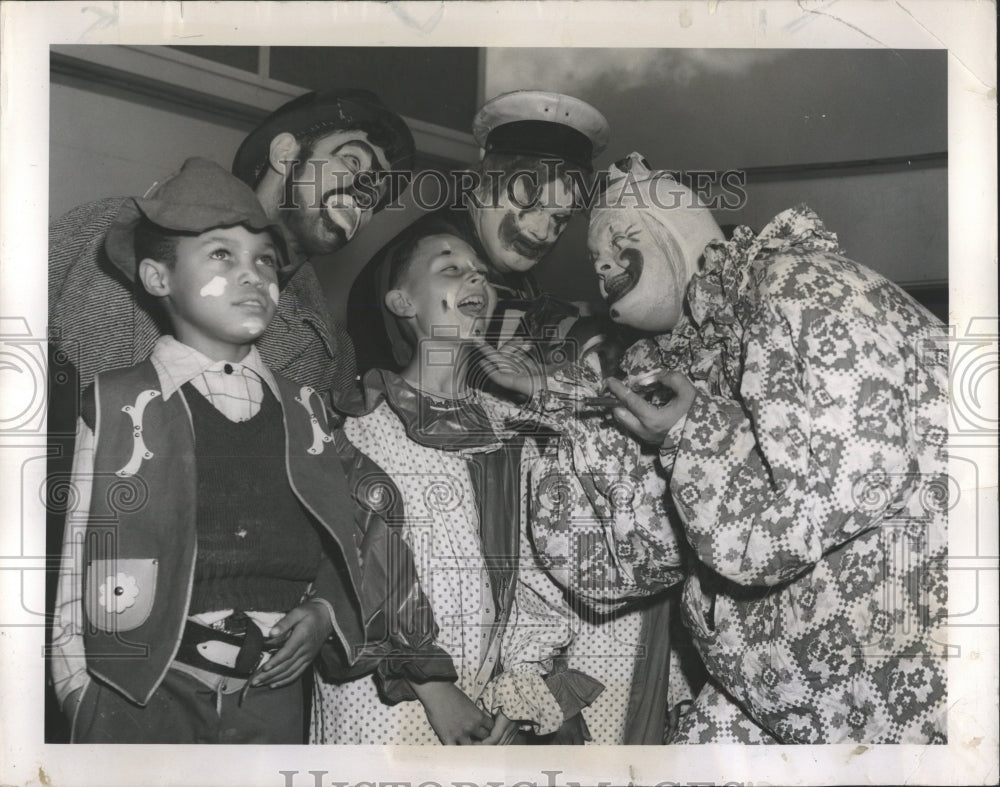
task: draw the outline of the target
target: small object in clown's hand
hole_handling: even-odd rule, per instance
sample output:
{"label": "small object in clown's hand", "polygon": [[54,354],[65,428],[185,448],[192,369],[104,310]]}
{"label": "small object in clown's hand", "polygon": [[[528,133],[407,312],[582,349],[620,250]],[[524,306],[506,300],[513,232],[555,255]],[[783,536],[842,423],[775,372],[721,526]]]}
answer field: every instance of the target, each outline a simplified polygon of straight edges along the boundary
{"label": "small object in clown's hand", "polygon": [[660,407],[664,406],[676,397],[676,392],[660,380],[658,371],[651,371],[638,376],[631,382],[630,389],[641,396],[653,406]]}
{"label": "small object in clown's hand", "polygon": [[601,408],[605,408],[621,406],[621,402],[614,396],[596,396],[592,397],[584,397],[579,400],[580,406],[585,409]]}
{"label": "small object in clown's hand", "polygon": [[[659,380],[657,370],[643,374],[632,380],[629,386],[631,390],[639,395],[652,405],[658,407],[664,406],[676,397],[676,391],[663,383]],[[610,408],[622,406],[622,402],[616,397],[610,394],[599,396],[586,396],[578,399],[569,393],[550,391],[550,395],[565,402],[574,404],[581,410],[589,410]]]}

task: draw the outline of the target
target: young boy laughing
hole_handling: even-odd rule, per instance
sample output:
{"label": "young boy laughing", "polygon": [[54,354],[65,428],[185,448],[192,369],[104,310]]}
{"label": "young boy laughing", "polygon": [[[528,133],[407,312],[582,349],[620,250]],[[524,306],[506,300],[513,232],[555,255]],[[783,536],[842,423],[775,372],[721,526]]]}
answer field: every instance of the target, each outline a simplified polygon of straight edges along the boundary
{"label": "young boy laughing", "polygon": [[371,680],[316,684],[311,741],[323,744],[503,744],[524,740],[521,731],[549,740],[565,725],[575,731],[580,710],[604,689],[582,672],[557,670],[555,659],[572,638],[572,614],[559,589],[535,565],[522,523],[520,466],[522,453],[533,450],[526,440],[501,422],[502,415],[517,410],[468,384],[469,366],[496,304],[496,292],[487,280],[485,264],[449,222],[435,221],[412,226],[386,256],[377,278],[385,325],[402,372],[374,368],[364,376],[365,406],[344,424],[351,442],[384,469],[401,494],[406,515],[401,532],[414,554],[417,573],[439,626],[436,642],[452,657],[459,678],[455,682],[425,681],[403,700],[391,703]]}

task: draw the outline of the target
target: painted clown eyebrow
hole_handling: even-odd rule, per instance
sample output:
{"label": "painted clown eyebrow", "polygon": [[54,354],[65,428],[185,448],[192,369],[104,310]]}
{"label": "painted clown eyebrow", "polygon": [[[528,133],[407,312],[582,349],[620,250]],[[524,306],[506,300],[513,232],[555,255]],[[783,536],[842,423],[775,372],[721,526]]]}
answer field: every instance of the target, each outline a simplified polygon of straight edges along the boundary
{"label": "painted clown eyebrow", "polygon": [[331,152],[333,155],[340,154],[349,148],[356,148],[363,152],[367,153],[369,160],[367,165],[367,169],[377,172],[383,169],[374,150],[369,144],[362,140],[353,139],[348,140],[334,148]]}

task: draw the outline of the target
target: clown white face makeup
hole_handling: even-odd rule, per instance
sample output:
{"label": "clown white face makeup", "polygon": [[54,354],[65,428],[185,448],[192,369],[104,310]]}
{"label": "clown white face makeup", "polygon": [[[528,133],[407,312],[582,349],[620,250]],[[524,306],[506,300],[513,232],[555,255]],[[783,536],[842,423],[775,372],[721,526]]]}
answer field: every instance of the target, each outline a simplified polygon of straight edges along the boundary
{"label": "clown white face makeup", "polygon": [[599,280],[600,291],[606,299],[612,320],[649,332],[661,332],[673,329],[681,318],[688,282],[697,271],[707,243],[723,240],[723,234],[711,213],[692,190],[679,183],[665,171],[652,171],[640,153],[633,153],[609,168],[610,183],[605,193],[606,207],[594,209],[591,215],[588,237],[590,256]]}
{"label": "clown white face makeup", "polygon": [[363,204],[365,200],[372,201],[369,194],[359,195],[354,188],[358,173],[387,170],[389,166],[384,150],[369,141],[366,133],[361,131],[342,131],[326,135],[298,153],[298,160],[286,181],[283,205],[278,213],[279,219],[306,254],[312,256],[330,253],[344,246],[368,224],[374,212],[374,205]]}
{"label": "clown white face makeup", "polygon": [[594,211],[589,227],[588,246],[602,295],[608,303],[612,320],[646,331],[659,332],[669,330],[676,325],[682,313],[684,296],[689,279],[696,269],[697,260],[687,260],[681,247],[667,229],[646,217],[639,210],[608,209]]}
{"label": "clown white face makeup", "polygon": [[252,343],[263,334],[276,310],[276,300],[271,293],[271,288],[277,291],[278,254],[269,232],[252,232],[241,226],[210,229],[196,237],[183,236],[176,239],[176,260],[172,265],[149,259],[140,262],[139,275],[148,292],[163,299],[177,339],[215,360],[241,360],[249,350]]}
{"label": "clown white face makeup", "polygon": [[534,267],[551,249],[558,240],[572,215],[574,206],[574,190],[560,178],[535,185],[529,176],[514,176],[506,188],[501,190],[496,206],[471,207],[477,234],[495,269],[502,273],[525,272]]}
{"label": "clown white face makeup", "polygon": [[386,294],[386,305],[393,314],[407,319],[416,339],[466,340],[481,334],[496,305],[496,292],[486,279],[487,268],[469,245],[454,235],[434,235],[421,239],[410,256],[409,262],[398,286]]}

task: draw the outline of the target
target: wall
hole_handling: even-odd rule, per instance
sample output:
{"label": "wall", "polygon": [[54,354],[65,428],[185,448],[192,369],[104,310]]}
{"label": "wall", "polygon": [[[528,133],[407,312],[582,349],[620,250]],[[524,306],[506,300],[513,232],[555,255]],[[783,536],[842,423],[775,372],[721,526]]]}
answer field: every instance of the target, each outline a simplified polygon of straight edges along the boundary
{"label": "wall", "polygon": [[909,171],[873,172],[860,171],[846,175],[811,177],[792,180],[748,184],[748,202],[741,211],[717,211],[719,222],[744,223],[759,229],[779,211],[803,201],[817,212],[829,229],[837,233],[842,247],[853,259],[877,270],[892,280],[908,284],[947,279],[947,169],[941,165]]}
{"label": "wall", "polygon": [[49,217],[53,218],[84,202],[107,196],[143,194],[157,179],[177,168],[189,156],[204,156],[228,167],[235,151],[245,135],[245,130],[189,114],[181,114],[177,106],[142,100],[131,92],[106,90],[96,93],[92,86],[82,86],[75,80],[61,80],[50,85]]}

